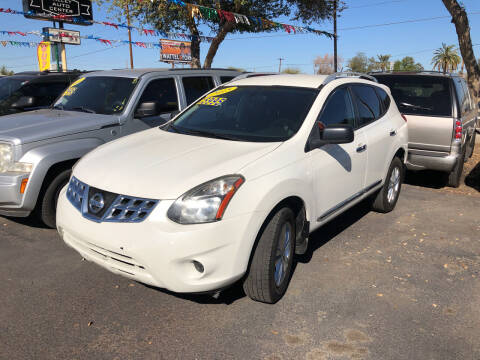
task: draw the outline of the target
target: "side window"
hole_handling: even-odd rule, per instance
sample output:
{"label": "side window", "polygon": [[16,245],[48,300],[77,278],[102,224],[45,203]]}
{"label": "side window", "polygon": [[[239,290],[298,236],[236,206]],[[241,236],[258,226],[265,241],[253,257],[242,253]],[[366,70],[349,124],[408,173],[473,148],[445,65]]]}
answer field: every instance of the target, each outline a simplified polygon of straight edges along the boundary
{"label": "side window", "polygon": [[214,84],[212,76],[204,76],[202,77],[183,77],[182,80],[186,96],[187,105],[189,105],[205,93],[214,88]]}
{"label": "side window", "polygon": [[177,111],[178,109],[178,100],[175,82],[174,78],[164,78],[151,81],[147,86],[144,91],[140,99],[139,104],[146,102],[157,102],[157,115],[159,114]]}
{"label": "side window", "polygon": [[220,80],[222,84],[226,82],[228,82],[234,79],[234,77],[232,76],[222,76],[221,75]]}
{"label": "side window", "polygon": [[325,126],[341,124],[348,124],[354,126],[354,120],[355,118],[350,94],[347,88],[343,87],[334,91],[334,93],[328,98],[327,102],[322,111],[318,120],[322,124],[319,126]]}
{"label": "side window", "polygon": [[20,90],[23,96],[31,96],[35,98],[34,107],[42,107],[51,105],[53,102],[62,92],[70,84],[67,82],[38,82],[36,83],[28,84]]}
{"label": "side window", "polygon": [[474,108],[471,99],[469,90],[468,85],[465,79],[462,79],[462,83],[466,99],[467,105],[467,111],[469,111],[473,109]]}
{"label": "side window", "polygon": [[359,116],[358,123],[358,127],[364,126],[374,121],[379,118],[380,114],[380,102],[377,96],[373,87],[365,85],[352,85],[351,87],[354,94],[354,100],[356,104],[358,111]]}
{"label": "side window", "polygon": [[457,95],[458,102],[459,106],[459,110],[462,117],[468,110],[469,105],[468,102],[468,98],[465,93],[464,89],[462,85],[462,80],[459,78],[454,78],[454,83]]}
{"label": "side window", "polygon": [[380,99],[381,102],[383,106],[382,107],[382,111],[380,115],[380,118],[384,116],[388,111],[390,106],[390,101],[391,103],[390,97],[383,89],[376,87],[375,86],[375,91]]}

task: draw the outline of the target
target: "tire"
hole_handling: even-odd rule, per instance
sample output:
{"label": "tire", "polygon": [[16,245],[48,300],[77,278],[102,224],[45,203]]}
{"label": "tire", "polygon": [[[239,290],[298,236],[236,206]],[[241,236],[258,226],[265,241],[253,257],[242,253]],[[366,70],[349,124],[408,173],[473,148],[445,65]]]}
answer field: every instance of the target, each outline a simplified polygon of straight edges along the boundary
{"label": "tire", "polygon": [[261,235],[254,253],[247,276],[243,284],[243,288],[246,294],[252,299],[256,301],[272,304],[277,302],[285,293],[291,276],[294,264],[295,243],[296,239],[295,222],[295,216],[290,208],[285,207],[279,210],[270,218]]}
{"label": "tire", "polygon": [[466,146],[465,146],[460,157],[458,158],[454,168],[450,174],[449,172],[447,184],[450,187],[457,188],[460,186],[462,173],[463,173],[463,169],[465,161],[466,150]]}
{"label": "tire", "polygon": [[63,171],[56,175],[50,183],[46,184],[46,186],[42,196],[39,200],[38,214],[39,218],[47,227],[54,228],[56,227],[56,210],[58,198],[59,194],[61,190],[68,182],[71,173],[71,169]]}
{"label": "tire", "polygon": [[388,213],[394,209],[398,200],[404,176],[404,166],[401,160],[396,156],[392,161],[389,168],[386,178],[382,187],[375,197],[372,204],[372,209],[377,212],[384,213]]}

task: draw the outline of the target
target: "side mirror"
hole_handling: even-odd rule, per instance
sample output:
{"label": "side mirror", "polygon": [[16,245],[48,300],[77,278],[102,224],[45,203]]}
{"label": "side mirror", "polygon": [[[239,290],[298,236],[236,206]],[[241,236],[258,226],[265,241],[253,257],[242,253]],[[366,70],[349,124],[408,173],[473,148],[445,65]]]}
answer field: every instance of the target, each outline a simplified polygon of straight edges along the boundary
{"label": "side mirror", "polygon": [[35,98],[31,96],[22,96],[16,101],[12,104],[11,103],[11,108],[20,109],[26,108],[29,107],[33,107],[35,103]]}
{"label": "side mirror", "polygon": [[155,102],[144,102],[140,104],[139,105],[136,110],[134,116],[136,118],[141,118],[145,117],[154,116],[158,114],[157,107],[157,103]]}
{"label": "side mirror", "polygon": [[320,133],[318,138],[315,137],[310,139],[309,144],[310,149],[318,148],[326,144],[342,144],[349,143],[353,142],[354,138],[354,131],[352,125],[333,125],[325,127]]}

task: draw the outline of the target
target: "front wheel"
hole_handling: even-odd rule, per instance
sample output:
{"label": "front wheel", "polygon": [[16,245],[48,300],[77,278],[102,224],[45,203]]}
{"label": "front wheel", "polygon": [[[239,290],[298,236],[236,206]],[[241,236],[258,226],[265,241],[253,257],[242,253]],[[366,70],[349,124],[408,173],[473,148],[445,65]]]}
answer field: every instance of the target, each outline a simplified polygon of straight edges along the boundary
{"label": "front wheel", "polygon": [[386,178],[382,187],[376,196],[373,202],[372,206],[373,210],[378,212],[385,213],[392,211],[395,207],[398,200],[404,175],[404,167],[402,161],[396,156],[392,161],[389,168]]}
{"label": "front wheel", "polygon": [[71,169],[68,169],[61,172],[54,177],[50,183],[46,185],[43,195],[39,200],[38,214],[41,221],[47,226],[51,228],[56,228],[56,210],[58,198],[61,190],[68,182],[71,173]]}
{"label": "front wheel", "polygon": [[248,273],[243,285],[244,291],[251,299],[266,303],[275,303],[283,296],[286,291],[293,269],[293,260],[295,249],[296,235],[294,214],[290,208],[285,207],[278,210],[268,222],[259,240],[252,259]]}

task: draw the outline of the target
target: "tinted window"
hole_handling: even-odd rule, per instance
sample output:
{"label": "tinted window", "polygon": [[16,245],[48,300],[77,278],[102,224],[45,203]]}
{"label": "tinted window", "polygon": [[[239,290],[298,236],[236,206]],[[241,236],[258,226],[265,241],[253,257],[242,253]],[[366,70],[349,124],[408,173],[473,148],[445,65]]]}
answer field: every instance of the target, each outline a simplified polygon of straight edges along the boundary
{"label": "tinted window", "polygon": [[8,97],[15,91],[21,87],[23,83],[27,83],[29,81],[25,80],[12,78],[8,77],[3,77],[5,78],[0,78],[0,100],[6,99]]}
{"label": "tinted window", "polygon": [[186,95],[187,105],[191,104],[193,102],[205,93],[214,88],[213,78],[209,76],[207,77],[184,77],[182,80]]}
{"label": "tinted window", "polygon": [[291,87],[261,86],[244,86],[242,87],[227,87],[214,92],[205,97],[180,116],[165,130],[200,136],[217,137],[243,141],[270,142],[285,141],[294,135],[300,128],[318,93],[317,89]]}
{"label": "tinted window", "polygon": [[348,124],[354,126],[354,115],[352,103],[350,95],[347,88],[340,88],[333,93],[329,98],[320,116],[319,121],[325,126],[337,124]]}
{"label": "tinted window", "polygon": [[233,78],[234,80],[234,76],[221,76],[220,79],[221,83],[223,84],[223,83],[231,81]]}
{"label": "tinted window", "polygon": [[388,112],[389,107],[391,102],[390,97],[383,89],[376,87],[374,88],[382,104],[382,111],[380,115],[380,117],[384,116],[386,112]]}
{"label": "tinted window", "polygon": [[445,77],[417,75],[385,75],[383,76],[376,76],[379,82],[390,87],[392,95],[401,113],[409,115],[448,116],[452,116],[452,106],[449,80]]}
{"label": "tinted window", "polygon": [[93,76],[78,79],[65,91],[55,104],[55,108],[67,110],[91,112],[108,115],[121,113],[124,109],[138,81],[138,78],[111,77],[105,76]]}
{"label": "tinted window", "polygon": [[140,99],[139,104],[146,102],[156,102],[157,106],[158,114],[169,112],[178,111],[178,101],[176,88],[174,78],[165,78],[151,81],[147,86],[142,95]]}
{"label": "tinted window", "polygon": [[454,80],[455,90],[456,88],[457,97],[459,105],[459,109],[462,115],[469,111],[469,106],[468,97],[464,90],[461,79],[459,78],[455,78]]}
{"label": "tinted window", "polygon": [[381,109],[379,99],[374,90],[373,87],[365,85],[352,85],[351,87],[353,92],[355,95],[355,100],[359,114],[358,125],[360,127],[364,126],[370,123],[379,118]]}

